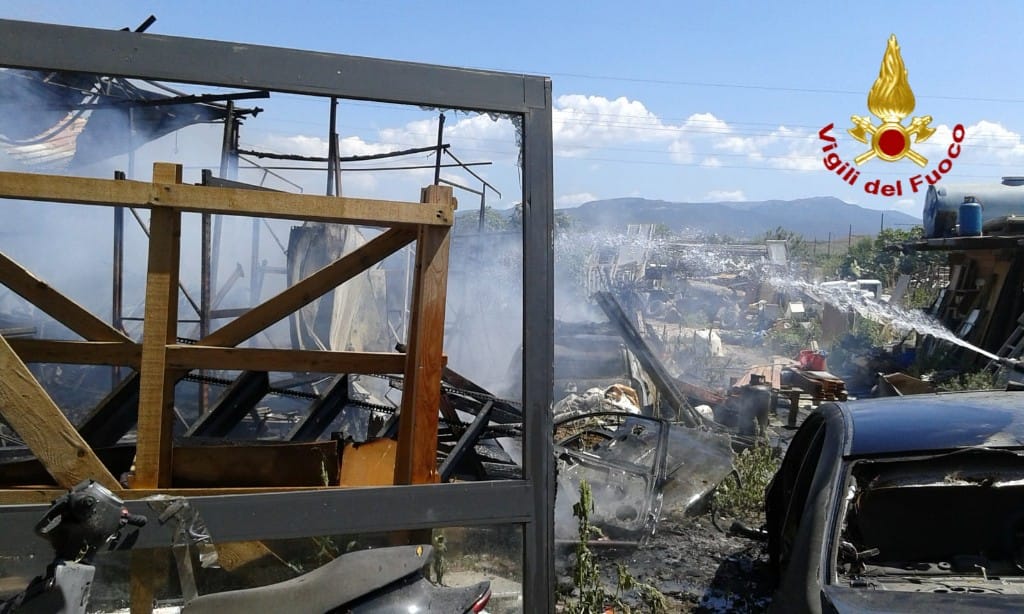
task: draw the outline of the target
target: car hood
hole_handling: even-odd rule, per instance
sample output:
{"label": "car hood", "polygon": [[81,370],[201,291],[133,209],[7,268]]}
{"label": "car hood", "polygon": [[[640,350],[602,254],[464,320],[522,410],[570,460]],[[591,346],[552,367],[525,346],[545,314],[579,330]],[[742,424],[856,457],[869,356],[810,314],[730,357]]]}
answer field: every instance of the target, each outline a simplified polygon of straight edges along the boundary
{"label": "car hood", "polygon": [[822,612],[837,612],[842,614],[867,613],[918,612],[932,614],[939,612],[945,613],[1004,612],[1017,612],[1024,611],[1024,595],[986,594],[973,594],[891,591],[857,588],[831,587],[824,588],[825,603]]}

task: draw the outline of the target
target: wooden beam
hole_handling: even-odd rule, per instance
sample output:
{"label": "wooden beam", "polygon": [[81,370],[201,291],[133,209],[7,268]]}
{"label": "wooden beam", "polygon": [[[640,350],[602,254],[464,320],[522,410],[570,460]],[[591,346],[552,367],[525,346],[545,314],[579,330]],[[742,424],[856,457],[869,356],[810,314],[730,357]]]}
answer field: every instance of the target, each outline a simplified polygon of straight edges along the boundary
{"label": "wooden beam", "polygon": [[70,488],[86,479],[92,479],[111,489],[119,489],[119,484],[97,457],[19,358],[5,339],[0,336],[0,414],[28,446],[58,484],[64,488]]}
{"label": "wooden beam", "polygon": [[82,307],[72,300],[54,289],[4,254],[0,252],[0,282],[14,292],[87,340],[121,342],[131,342],[131,339]]}
{"label": "wooden beam", "polygon": [[427,207],[417,203],[345,197],[306,195],[279,192],[173,184],[169,182],[144,183],[135,181],[98,179],[27,173],[0,172],[0,198],[110,206],[122,206],[157,209],[170,208],[178,211],[372,225],[377,226],[451,226],[454,221],[454,205],[437,204]]}
{"label": "wooden beam", "polygon": [[[442,372],[445,366],[442,354],[450,240],[450,229],[445,227],[421,227],[418,232],[410,321],[399,426],[399,434],[394,476],[394,484],[413,484],[434,483],[438,480],[437,459],[437,432]],[[450,186],[430,186],[422,190],[421,199],[425,202],[455,203]]]}
{"label": "wooden beam", "polygon": [[391,229],[376,237],[356,250],[329,264],[268,300],[200,340],[200,345],[219,346],[235,346],[318,298],[322,295],[381,261],[417,238],[414,231],[405,229]]}
{"label": "wooden beam", "polygon": [[26,338],[8,339],[8,342],[24,363],[48,363],[128,366],[138,368],[141,356],[141,345],[129,342],[93,341],[71,341],[45,340]]}
{"label": "wooden beam", "polygon": [[[136,468],[132,486],[139,488],[166,488],[171,486],[172,425],[175,378],[168,373],[167,346],[176,343],[177,313],[177,299],[180,255],[181,218],[179,212],[171,209],[153,209],[151,216],[151,233],[149,246],[142,354],[141,359]],[[157,166],[154,170],[154,179],[166,177],[166,170]]]}
{"label": "wooden beam", "polygon": [[154,611],[156,588],[165,582],[170,574],[169,562],[165,551],[141,549],[133,549],[130,554],[130,566],[131,572],[129,590],[129,608],[130,614],[150,614]]}
{"label": "wooden beam", "polygon": [[177,369],[206,369],[292,372],[305,371],[321,373],[395,374],[404,372],[405,355],[394,353],[364,352],[344,352],[309,350],[283,350],[275,349],[219,347],[196,345],[172,345],[167,348],[167,367]]}

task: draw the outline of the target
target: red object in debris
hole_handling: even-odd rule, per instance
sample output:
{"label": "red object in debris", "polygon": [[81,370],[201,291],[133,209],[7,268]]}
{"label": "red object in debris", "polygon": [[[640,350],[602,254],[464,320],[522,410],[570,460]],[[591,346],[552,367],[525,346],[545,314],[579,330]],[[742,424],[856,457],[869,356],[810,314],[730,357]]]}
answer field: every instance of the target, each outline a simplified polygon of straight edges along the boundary
{"label": "red object in debris", "polygon": [[826,371],[826,357],[823,352],[812,350],[801,350],[798,357],[798,361],[802,369],[812,371]]}

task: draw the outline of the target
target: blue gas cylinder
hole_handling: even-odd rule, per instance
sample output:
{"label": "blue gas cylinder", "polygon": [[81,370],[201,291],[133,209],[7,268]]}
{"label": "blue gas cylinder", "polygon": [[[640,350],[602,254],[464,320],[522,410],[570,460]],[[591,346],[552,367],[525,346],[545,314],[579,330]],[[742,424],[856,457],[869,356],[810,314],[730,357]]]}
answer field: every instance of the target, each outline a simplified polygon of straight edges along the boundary
{"label": "blue gas cylinder", "polygon": [[977,202],[974,196],[965,196],[963,203],[959,207],[958,215],[959,231],[959,236],[982,236],[982,208],[981,204]]}

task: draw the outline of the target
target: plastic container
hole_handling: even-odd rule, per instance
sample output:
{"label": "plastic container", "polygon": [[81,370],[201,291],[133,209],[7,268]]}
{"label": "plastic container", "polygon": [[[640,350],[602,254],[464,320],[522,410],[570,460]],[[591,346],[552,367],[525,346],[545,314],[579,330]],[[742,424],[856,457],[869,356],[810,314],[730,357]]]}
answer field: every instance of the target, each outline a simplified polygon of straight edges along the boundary
{"label": "plastic container", "polygon": [[826,355],[820,351],[810,350],[800,350],[798,357],[798,361],[802,369],[812,371],[826,371]]}
{"label": "plastic container", "polygon": [[984,204],[982,215],[983,223],[993,219],[1013,215],[1020,216],[1024,215],[1024,179],[1017,177],[1004,177],[1000,183],[982,184],[941,184],[928,186],[924,204],[923,216],[924,238],[937,238],[955,236],[954,229],[957,223],[959,205],[964,201],[965,196],[971,195]]}
{"label": "plastic container", "polygon": [[977,202],[975,197],[969,195],[964,197],[963,203],[959,207],[958,214],[959,236],[982,236],[982,208],[981,204]]}

